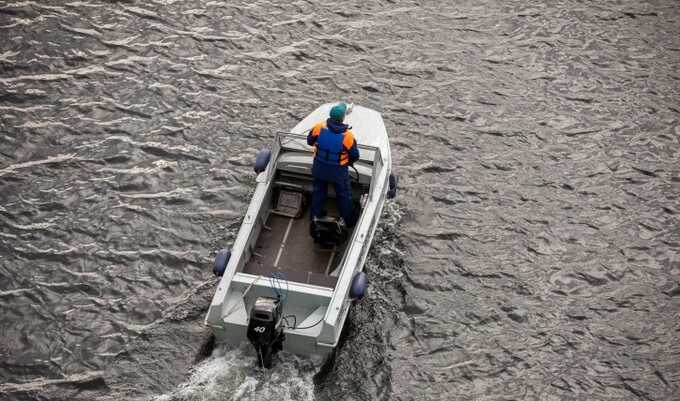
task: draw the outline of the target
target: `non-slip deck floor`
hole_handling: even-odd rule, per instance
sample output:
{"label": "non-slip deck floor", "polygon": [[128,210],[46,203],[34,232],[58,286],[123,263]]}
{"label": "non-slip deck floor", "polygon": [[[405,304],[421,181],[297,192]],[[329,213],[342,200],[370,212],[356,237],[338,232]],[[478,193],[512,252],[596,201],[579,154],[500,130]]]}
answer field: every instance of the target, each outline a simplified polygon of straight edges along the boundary
{"label": "non-slip deck floor", "polygon": [[337,266],[345,250],[344,244],[335,251],[320,249],[309,234],[309,209],[302,216],[295,219],[274,214],[270,214],[266,224],[269,229],[263,228],[252,256],[244,268],[245,273],[271,276],[272,271],[282,273],[288,281],[299,282],[334,288],[337,278],[329,275]]}

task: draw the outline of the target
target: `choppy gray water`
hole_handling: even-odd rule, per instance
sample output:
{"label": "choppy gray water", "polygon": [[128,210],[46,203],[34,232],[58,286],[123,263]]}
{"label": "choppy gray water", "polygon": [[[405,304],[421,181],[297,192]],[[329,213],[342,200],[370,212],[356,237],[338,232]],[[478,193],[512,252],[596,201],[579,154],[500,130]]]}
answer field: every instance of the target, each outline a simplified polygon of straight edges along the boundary
{"label": "choppy gray water", "polygon": [[[669,400],[680,398],[680,4],[676,1],[298,1],[0,1],[0,399],[81,400],[148,399],[187,400]],[[253,368],[248,350],[217,350],[200,362],[208,335],[201,323],[214,289],[210,266],[214,249],[231,244],[253,187],[253,151],[271,140],[273,130],[288,129],[323,101],[350,100],[382,111],[391,137],[395,169],[402,179],[398,200],[387,207],[366,269],[372,284],[370,295],[353,309],[344,342],[332,366],[317,377],[312,362],[284,354],[272,373]]]}

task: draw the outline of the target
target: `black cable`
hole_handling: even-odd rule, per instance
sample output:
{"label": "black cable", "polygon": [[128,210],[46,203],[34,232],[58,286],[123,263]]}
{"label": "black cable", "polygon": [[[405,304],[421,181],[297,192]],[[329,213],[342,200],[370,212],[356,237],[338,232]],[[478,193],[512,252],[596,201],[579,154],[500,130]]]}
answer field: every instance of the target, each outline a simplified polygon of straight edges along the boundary
{"label": "black cable", "polygon": [[[349,166],[354,170],[355,174],[356,172],[356,178],[355,180],[358,184],[360,181],[360,176],[358,171],[354,165],[353,164]],[[350,176],[351,178],[351,173]]]}
{"label": "black cable", "polygon": [[321,319],[312,325],[311,326],[303,327],[294,327],[293,330],[299,330],[312,328],[319,324],[320,323],[325,319],[323,318],[321,318]]}
{"label": "black cable", "polygon": [[[294,315],[287,315],[282,318],[285,322],[287,327],[288,328],[292,330],[300,330],[312,328],[316,326],[324,320],[323,316],[320,320],[313,324],[309,326],[303,327],[296,327],[297,325],[297,317]],[[288,322],[288,317],[293,318],[294,323],[291,327],[289,320]]]}
{"label": "black cable", "polygon": [[[294,328],[295,327],[297,323],[297,319],[295,315],[286,315],[288,316],[284,316],[283,318],[286,323],[287,327],[292,328]],[[294,324],[291,326],[287,318],[289,317],[292,317],[294,320]]]}

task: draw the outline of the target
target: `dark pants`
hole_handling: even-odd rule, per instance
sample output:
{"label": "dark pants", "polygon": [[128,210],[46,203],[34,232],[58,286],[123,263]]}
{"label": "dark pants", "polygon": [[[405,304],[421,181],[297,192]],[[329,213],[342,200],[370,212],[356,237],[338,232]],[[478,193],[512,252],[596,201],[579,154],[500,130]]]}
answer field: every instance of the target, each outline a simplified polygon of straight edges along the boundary
{"label": "dark pants", "polygon": [[347,225],[353,225],[352,202],[351,188],[348,168],[345,166],[325,166],[321,163],[314,162],[313,171],[314,178],[313,183],[312,206],[312,218],[317,217],[322,217],[326,202],[328,183],[333,184],[338,203],[338,208],[341,216]]}

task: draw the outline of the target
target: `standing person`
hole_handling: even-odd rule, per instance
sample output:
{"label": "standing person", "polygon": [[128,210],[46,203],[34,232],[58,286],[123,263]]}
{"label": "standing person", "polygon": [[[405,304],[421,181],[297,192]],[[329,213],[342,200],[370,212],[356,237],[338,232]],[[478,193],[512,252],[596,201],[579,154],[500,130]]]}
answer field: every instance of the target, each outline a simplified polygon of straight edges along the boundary
{"label": "standing person", "polygon": [[352,227],[355,223],[352,213],[352,196],[348,166],[352,164],[359,159],[359,152],[355,138],[347,125],[343,123],[347,110],[346,103],[338,103],[331,108],[328,119],[324,122],[317,123],[308,134],[307,143],[315,148],[315,155],[312,168],[313,182],[312,207],[312,220],[323,217],[328,184],[333,183],[337,199],[340,215],[345,224]]}

